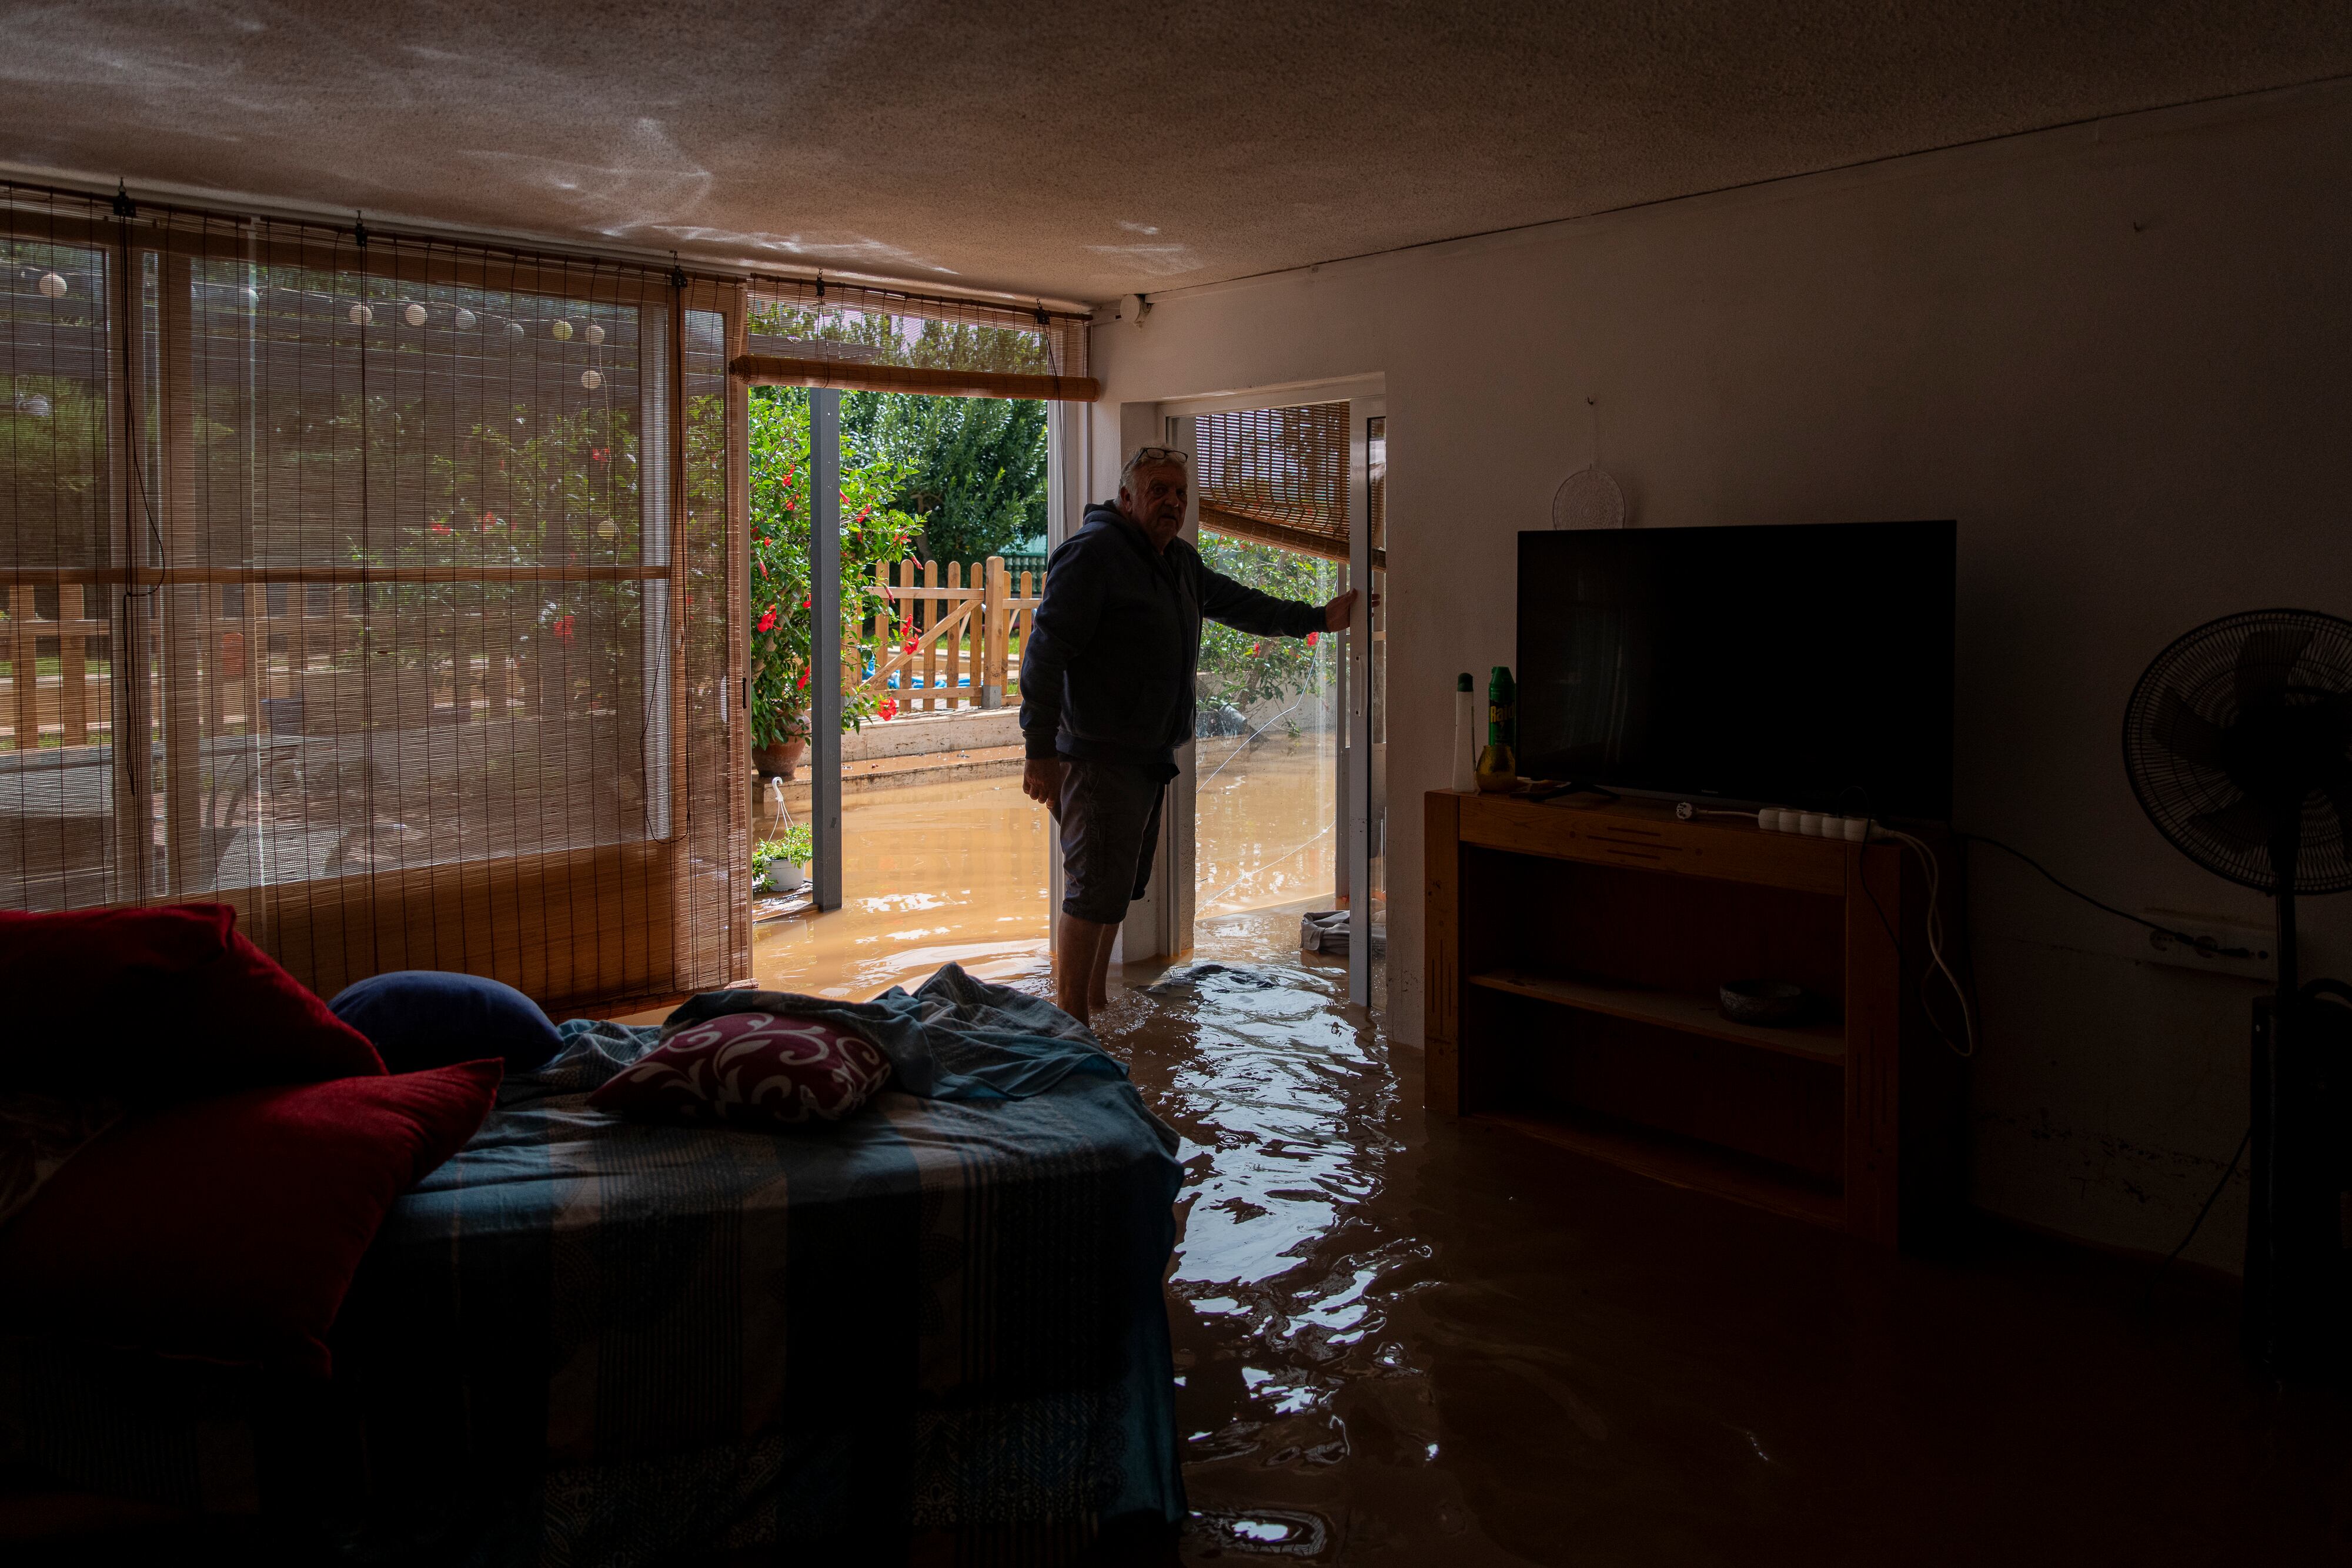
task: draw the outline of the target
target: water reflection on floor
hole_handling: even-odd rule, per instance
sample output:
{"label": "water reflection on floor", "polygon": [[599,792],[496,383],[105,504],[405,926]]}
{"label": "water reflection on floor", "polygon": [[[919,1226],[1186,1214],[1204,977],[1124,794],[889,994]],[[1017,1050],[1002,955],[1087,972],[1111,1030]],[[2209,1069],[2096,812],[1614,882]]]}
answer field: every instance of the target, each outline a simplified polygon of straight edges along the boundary
{"label": "water reflection on floor", "polygon": [[1425,1117],[1420,1057],[1343,1007],[1344,967],[1295,955],[1290,918],[1252,914],[1203,925],[1203,943],[1233,966],[1117,995],[1097,1029],[1154,1108],[1183,1134],[1182,1232],[1168,1292],[1192,1525],[1178,1554],[1188,1563],[1255,1556],[1328,1563],[1907,1564],[2352,1562],[2352,1420],[2343,1401],[2251,1384],[2237,1359],[2228,1297],[2181,1279],[2138,1310],[2143,1268],[2011,1233],[1979,1233],[1936,1259],[1895,1256],[1804,1225],[1626,1175],[1501,1128]]}
{"label": "water reflection on floor", "polygon": [[[1329,1562],[1381,1539],[1388,1518],[1419,1551],[1465,1546],[1467,1517],[1451,1471],[1432,1465],[1440,1439],[1426,1368],[1396,1333],[1395,1300],[1424,1270],[1433,1249],[1393,1210],[1406,1109],[1386,1039],[1344,1007],[1345,963],[1297,955],[1296,916],[1259,912],[1202,923],[1199,955],[1155,986],[1135,970],[1097,1027],[1108,1048],[1125,1058],[1147,1102],[1184,1135],[1181,1229],[1169,1291],[1187,1484],[1196,1518],[1181,1552],[1188,1563],[1233,1552]],[[1399,1562],[1441,1560],[1408,1552]]]}

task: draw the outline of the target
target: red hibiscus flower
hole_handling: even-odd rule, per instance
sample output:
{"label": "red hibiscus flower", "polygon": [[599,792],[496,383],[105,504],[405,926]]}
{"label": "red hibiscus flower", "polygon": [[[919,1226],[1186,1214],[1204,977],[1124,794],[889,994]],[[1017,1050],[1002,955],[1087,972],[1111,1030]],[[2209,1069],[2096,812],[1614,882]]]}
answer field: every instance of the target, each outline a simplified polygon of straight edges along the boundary
{"label": "red hibiscus flower", "polygon": [[1307,646],[1311,648],[1316,646],[1319,633],[1311,632],[1307,634],[1305,641]]}
{"label": "red hibiscus flower", "polygon": [[756,630],[762,633],[771,632],[778,622],[778,612],[774,607],[771,607],[764,613],[757,623]]}
{"label": "red hibiscus flower", "polygon": [[592,462],[602,463],[608,461],[608,454],[607,449],[600,447],[592,449],[590,455]]}
{"label": "red hibiscus flower", "polygon": [[568,643],[572,640],[574,633],[574,616],[567,614],[555,620],[551,626],[551,630],[557,638]]}
{"label": "red hibiscus flower", "polygon": [[444,535],[451,534],[453,530],[447,524],[441,522],[435,522],[428,525],[428,530],[433,533]]}
{"label": "red hibiscus flower", "polygon": [[803,670],[799,676],[795,684],[797,687],[805,687],[808,682],[807,671]]}
{"label": "red hibiscus flower", "polygon": [[879,705],[877,711],[878,716],[887,721],[894,718],[898,710],[898,705],[895,699],[887,699]]}

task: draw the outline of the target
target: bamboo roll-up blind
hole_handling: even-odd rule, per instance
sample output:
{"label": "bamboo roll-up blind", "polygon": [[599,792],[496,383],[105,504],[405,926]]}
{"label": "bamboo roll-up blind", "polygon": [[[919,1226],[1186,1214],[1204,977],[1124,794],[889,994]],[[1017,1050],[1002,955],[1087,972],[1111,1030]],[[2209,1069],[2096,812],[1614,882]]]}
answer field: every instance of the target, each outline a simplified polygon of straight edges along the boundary
{"label": "bamboo roll-up blind", "polygon": [[1195,479],[1202,528],[1274,544],[1325,559],[1342,561],[1349,559],[1348,480],[1349,405],[1346,401],[1195,415]]}
{"label": "bamboo roll-up blind", "polygon": [[1099,385],[1087,376],[1087,317],[1084,313],[927,296],[865,287],[764,279],[751,283],[747,350],[734,369],[748,381],[930,394],[1090,401],[1099,395]]}
{"label": "bamboo roll-up blind", "polygon": [[35,909],[215,898],[238,905],[246,930],[322,996],[368,974],[409,967],[472,971],[509,980],[553,1007],[604,1006],[718,987],[749,972],[740,714],[728,703],[740,585],[726,364],[740,311],[737,289],[639,267],[170,208],[116,213],[106,201],[0,186],[0,582],[8,597],[0,632],[0,904]]}

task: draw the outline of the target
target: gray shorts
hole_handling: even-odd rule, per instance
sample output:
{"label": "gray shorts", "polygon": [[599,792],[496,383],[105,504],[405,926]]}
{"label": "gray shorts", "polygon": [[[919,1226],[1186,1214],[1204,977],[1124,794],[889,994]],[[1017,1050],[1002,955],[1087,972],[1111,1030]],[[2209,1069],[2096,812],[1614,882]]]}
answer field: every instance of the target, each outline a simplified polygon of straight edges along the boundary
{"label": "gray shorts", "polygon": [[1127,762],[1067,758],[1057,814],[1064,866],[1063,913],[1103,925],[1122,922],[1129,904],[1143,896],[1150,876],[1166,783],[1174,769]]}

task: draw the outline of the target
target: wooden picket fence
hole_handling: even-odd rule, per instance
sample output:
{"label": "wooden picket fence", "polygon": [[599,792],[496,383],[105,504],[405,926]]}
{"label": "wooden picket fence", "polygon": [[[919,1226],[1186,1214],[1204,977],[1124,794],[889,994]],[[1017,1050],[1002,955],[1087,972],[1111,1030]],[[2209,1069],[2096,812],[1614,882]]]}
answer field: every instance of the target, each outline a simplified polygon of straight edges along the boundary
{"label": "wooden picket fence", "polygon": [[[310,698],[313,730],[352,727],[362,682],[369,683],[385,722],[422,723],[432,707],[501,717],[532,707],[532,695],[511,640],[511,616],[486,618],[479,612],[437,612],[430,626],[438,644],[466,651],[428,675],[420,669],[365,676],[337,666],[363,646],[370,619],[355,607],[349,584],[295,581],[285,586],[281,610],[269,613],[265,585],[257,580],[238,591],[218,583],[192,584],[173,608],[184,615],[176,646],[201,661],[197,673],[182,676],[194,693],[205,733],[257,732],[266,727],[262,704],[269,698]],[[0,578],[0,752],[108,744],[111,740],[118,627],[108,612],[119,589],[95,582],[55,580],[53,613],[42,614],[33,577]],[[150,664],[161,660],[167,638],[160,626],[151,632]],[[302,729],[299,700],[283,721]]]}
{"label": "wooden picket fence", "polygon": [[[874,583],[887,601],[872,618],[876,666],[861,684],[879,700],[895,700],[897,713],[1000,707],[1015,682],[1019,646],[1043,594],[1043,572],[1012,572],[1001,556],[980,562],[877,562]],[[299,581],[290,584],[277,613],[269,613],[259,581],[235,597],[215,582],[200,586],[184,626],[208,667],[197,686],[207,733],[263,728],[262,700],[361,678],[320,669],[361,646],[366,624],[342,583],[326,589]],[[0,751],[106,744],[112,727],[111,643],[119,632],[109,614],[112,587],[43,575],[56,583],[57,603],[37,610],[33,580],[0,580]],[[437,641],[479,650],[453,666],[395,676],[417,687],[381,705],[386,713],[421,714],[430,707],[466,709],[499,716],[531,706],[524,674],[503,636],[461,634],[462,614],[436,622]],[[321,718],[355,704],[357,695],[322,689],[310,693]],[[36,673],[53,661],[55,674]]]}
{"label": "wooden picket fence", "polygon": [[[105,590],[94,584],[60,583],[56,618],[37,619],[33,613],[34,589],[27,583],[14,584],[8,620],[0,629],[11,671],[10,699],[0,717],[9,729],[12,749],[32,750],[44,730],[57,736],[58,744],[72,747],[89,745],[93,730],[102,736],[111,728],[106,664],[92,670],[87,653],[89,639],[110,639],[113,628],[106,616]],[[43,645],[53,642],[59,670],[56,676],[42,678],[35,674]]]}
{"label": "wooden picket fence", "polygon": [[1044,592],[1044,573],[1011,572],[1000,555],[981,562],[876,562],[874,585],[886,602],[874,614],[875,667],[862,685],[878,700],[896,700],[896,713],[1001,707],[1017,665],[1016,643],[1025,635]]}

